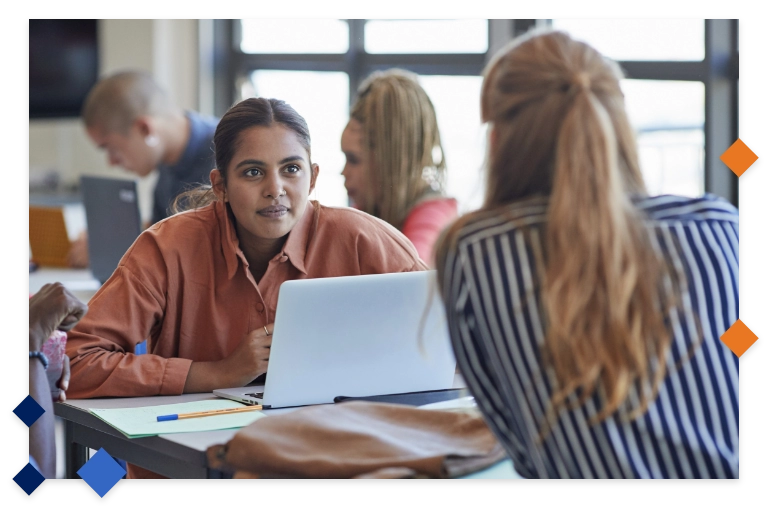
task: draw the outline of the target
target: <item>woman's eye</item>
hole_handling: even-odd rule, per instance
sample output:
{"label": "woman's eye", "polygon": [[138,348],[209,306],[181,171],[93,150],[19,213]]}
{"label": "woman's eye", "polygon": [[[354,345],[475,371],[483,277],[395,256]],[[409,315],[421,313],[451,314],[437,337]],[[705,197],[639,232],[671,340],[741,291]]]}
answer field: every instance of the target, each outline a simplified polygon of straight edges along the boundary
{"label": "woman's eye", "polygon": [[250,177],[254,177],[260,175],[260,170],[255,168],[250,169],[246,170],[245,175]]}
{"label": "woman's eye", "polygon": [[300,167],[297,165],[288,165],[290,166],[286,167],[286,171],[290,173],[297,173],[299,170],[300,172]]}

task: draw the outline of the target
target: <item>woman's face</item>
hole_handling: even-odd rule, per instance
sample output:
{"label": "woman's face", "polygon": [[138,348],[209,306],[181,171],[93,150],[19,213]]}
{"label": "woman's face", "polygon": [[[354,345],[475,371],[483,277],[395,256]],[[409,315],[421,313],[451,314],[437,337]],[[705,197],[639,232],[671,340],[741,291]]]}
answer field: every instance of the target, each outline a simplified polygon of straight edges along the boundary
{"label": "woman's face", "polygon": [[308,154],[293,131],[277,123],[267,127],[252,127],[241,133],[238,142],[238,147],[226,171],[227,180],[225,188],[216,169],[210,175],[218,198],[229,203],[238,225],[238,231],[241,236],[249,235],[259,239],[278,239],[288,234],[300,219],[306,208],[310,193],[314,188],[319,169],[317,165],[310,166]]}
{"label": "woman's face", "polygon": [[360,209],[365,209],[368,204],[365,204],[368,174],[368,167],[363,150],[363,133],[362,126],[356,119],[351,119],[342,133],[341,142],[341,149],[346,158],[346,162],[342,174],[345,178],[345,187],[349,197],[355,206]]}

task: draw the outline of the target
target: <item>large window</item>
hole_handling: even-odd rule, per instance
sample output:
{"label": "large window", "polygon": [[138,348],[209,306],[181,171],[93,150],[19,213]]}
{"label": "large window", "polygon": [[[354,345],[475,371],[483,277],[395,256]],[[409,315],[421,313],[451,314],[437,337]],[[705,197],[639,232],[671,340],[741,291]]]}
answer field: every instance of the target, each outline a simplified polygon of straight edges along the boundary
{"label": "large window", "polygon": [[224,41],[228,50],[216,52],[227,57],[218,61],[216,111],[220,115],[235,101],[251,96],[275,97],[286,100],[307,119],[312,137],[313,160],[321,166],[315,197],[326,205],[347,205],[348,201],[341,174],[345,159],[340,150],[340,138],[359,84],[374,70],[399,67],[418,73],[422,84],[435,105],[448,168],[447,193],[458,199],[462,213],[478,207],[482,203],[483,189],[481,171],[485,147],[485,135],[480,123],[479,98],[482,70],[489,55],[489,20],[290,20],[291,36],[286,38],[285,27],[288,20],[249,19],[216,21],[217,41]]}
{"label": "large window", "polygon": [[738,20],[666,19],[553,19],[550,26],[569,32],[574,37],[589,43],[605,55],[619,62],[628,78],[622,82],[628,114],[637,134],[642,169],[650,192],[654,194],[671,193],[694,196],[706,191],[718,194],[738,204],[736,177],[718,158],[737,138]]}
{"label": "large window", "polygon": [[[461,212],[479,207],[484,196],[482,172],[486,136],[479,117],[480,73],[492,54],[507,41],[536,25],[565,30],[618,61],[627,76],[622,85],[631,122],[637,133],[642,168],[650,192],[696,195],[709,190],[737,203],[736,177],[719,161],[719,156],[737,137],[737,91],[738,65],[736,20],[637,19],[473,20],[277,20],[215,20],[216,59],[215,66],[215,113],[220,115],[236,100],[255,95],[285,99],[307,119],[313,139],[313,160],[322,167],[315,197],[327,205],[347,205],[341,174],[344,160],[338,143],[359,83],[374,70],[398,67],[416,72],[435,105],[448,165],[447,192],[459,200]],[[286,37],[285,24],[290,21],[290,37]]]}

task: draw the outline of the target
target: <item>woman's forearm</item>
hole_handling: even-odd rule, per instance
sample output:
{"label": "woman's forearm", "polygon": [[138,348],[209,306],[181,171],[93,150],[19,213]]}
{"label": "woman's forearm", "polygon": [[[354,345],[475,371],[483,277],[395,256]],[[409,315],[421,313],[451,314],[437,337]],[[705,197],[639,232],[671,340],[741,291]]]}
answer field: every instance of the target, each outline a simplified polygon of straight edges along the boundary
{"label": "woman's forearm", "polygon": [[29,394],[45,411],[29,429],[29,453],[38,464],[45,478],[55,478],[56,455],[54,429],[54,417],[51,393],[45,371],[39,359],[29,358]]}
{"label": "woman's forearm", "polygon": [[222,369],[221,361],[216,362],[192,362],[183,390],[184,393],[195,393],[210,392],[217,389],[241,386],[227,371]]}

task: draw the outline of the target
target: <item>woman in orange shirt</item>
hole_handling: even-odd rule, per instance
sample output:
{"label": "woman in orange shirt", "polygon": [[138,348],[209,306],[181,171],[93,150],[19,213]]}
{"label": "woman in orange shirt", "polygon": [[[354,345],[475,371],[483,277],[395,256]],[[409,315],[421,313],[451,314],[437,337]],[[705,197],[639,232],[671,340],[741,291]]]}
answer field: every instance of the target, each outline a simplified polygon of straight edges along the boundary
{"label": "woman in orange shirt", "polygon": [[[219,122],[214,138],[216,167],[209,173],[212,185],[181,197],[188,210],[161,221],[142,233],[120,262],[118,268],[89,303],[89,313],[70,334],[66,352],[71,359],[70,397],[169,395],[245,385],[266,372],[279,285],[286,280],[422,270],[426,268],[408,239],[387,223],[354,209],[325,207],[309,199],[320,170],[311,160],[310,137],[305,120],[283,101],[272,99],[250,98],[232,107]],[[133,355],[134,346],[147,338],[148,355]]]}
{"label": "woman in orange shirt", "polygon": [[386,221],[400,230],[413,243],[422,259],[431,265],[433,261],[432,249],[442,229],[458,215],[456,199],[444,197],[444,184],[446,167],[434,107],[415,74],[398,69],[391,69],[384,72],[375,72],[360,86],[357,99],[351,110],[350,119],[342,135],[341,148],[346,157],[343,174],[347,191],[355,207]]}

